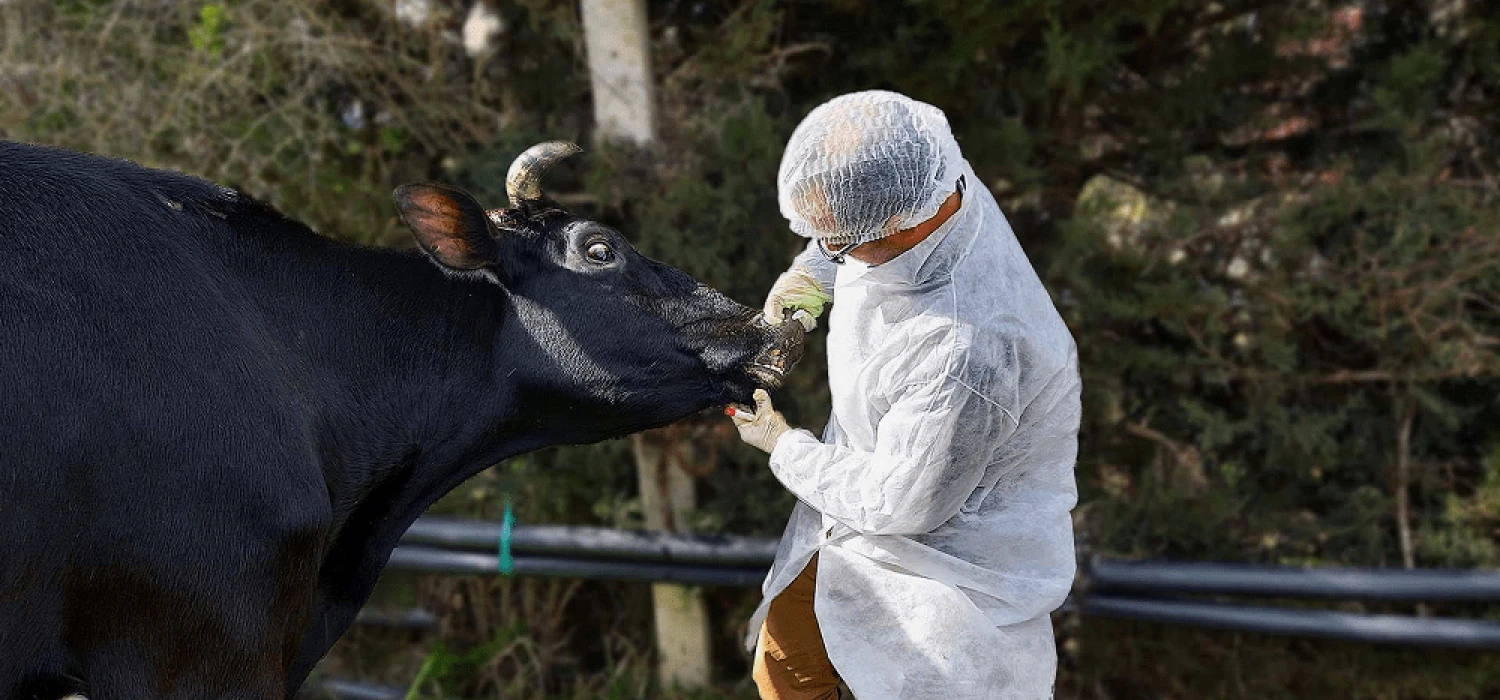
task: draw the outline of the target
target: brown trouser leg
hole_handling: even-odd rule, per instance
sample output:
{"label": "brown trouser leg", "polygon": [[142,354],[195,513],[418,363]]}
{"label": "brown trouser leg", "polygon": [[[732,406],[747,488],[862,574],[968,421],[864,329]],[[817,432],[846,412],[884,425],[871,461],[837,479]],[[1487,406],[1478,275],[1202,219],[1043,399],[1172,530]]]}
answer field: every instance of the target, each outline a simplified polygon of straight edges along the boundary
{"label": "brown trouser leg", "polygon": [[772,601],[761,629],[752,674],[762,700],[838,700],[838,677],[827,656],[813,608],[817,561],[815,555],[797,578]]}

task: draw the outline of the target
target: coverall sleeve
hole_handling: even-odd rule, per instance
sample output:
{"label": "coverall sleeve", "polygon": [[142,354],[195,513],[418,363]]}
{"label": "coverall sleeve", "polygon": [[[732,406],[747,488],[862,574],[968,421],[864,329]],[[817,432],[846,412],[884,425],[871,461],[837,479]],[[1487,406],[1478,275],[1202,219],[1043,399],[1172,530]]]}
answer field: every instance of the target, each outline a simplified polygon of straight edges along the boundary
{"label": "coverall sleeve", "polygon": [[777,441],[769,459],[772,471],[788,490],[808,505],[863,534],[920,534],[930,532],[957,514],[981,480],[993,453],[1014,431],[1017,423],[1011,413],[956,379],[946,375],[902,388],[877,426],[875,451],[864,452],[823,443],[805,429],[790,430]]}
{"label": "coverall sleeve", "polygon": [[818,282],[826,294],[831,298],[834,294],[837,266],[822,255],[818,249],[815,240],[809,242],[802,252],[796,256],[792,265],[793,268],[800,267],[808,271]]}

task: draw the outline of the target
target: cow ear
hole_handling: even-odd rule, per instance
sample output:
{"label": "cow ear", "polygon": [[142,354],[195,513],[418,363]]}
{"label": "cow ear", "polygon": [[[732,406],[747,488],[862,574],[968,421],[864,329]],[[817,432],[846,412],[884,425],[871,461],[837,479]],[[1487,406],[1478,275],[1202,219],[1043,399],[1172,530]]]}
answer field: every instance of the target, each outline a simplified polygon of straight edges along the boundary
{"label": "cow ear", "polygon": [[401,218],[411,230],[422,249],[442,266],[459,271],[475,270],[496,262],[498,250],[497,240],[491,232],[484,209],[467,193],[457,189],[433,184],[411,184],[397,188],[393,195]]}

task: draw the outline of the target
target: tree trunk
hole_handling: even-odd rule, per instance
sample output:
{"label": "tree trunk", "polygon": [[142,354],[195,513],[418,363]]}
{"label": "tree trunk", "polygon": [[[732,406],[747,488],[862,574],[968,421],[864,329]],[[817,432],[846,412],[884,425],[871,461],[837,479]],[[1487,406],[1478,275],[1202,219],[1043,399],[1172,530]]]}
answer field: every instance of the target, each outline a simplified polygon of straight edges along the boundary
{"label": "tree trunk", "polygon": [[629,142],[639,146],[649,145],[656,139],[654,94],[650,55],[650,39],[645,0],[582,0],[582,17],[591,78],[597,138]]}
{"label": "tree trunk", "polygon": [[[704,687],[711,681],[710,629],[706,605],[701,589],[673,584],[652,584],[659,681],[665,686]],[[691,450],[679,449],[683,437],[680,432],[669,428],[631,436],[630,442],[638,473],[643,514],[647,529],[674,532],[687,532],[686,518],[696,504],[694,482],[685,460],[694,458]]]}
{"label": "tree trunk", "polygon": [[[650,56],[650,39],[645,0],[581,0],[581,10],[591,78],[596,140],[628,143],[642,148],[656,140],[653,80]],[[711,662],[708,614],[701,589],[669,584],[652,584],[659,680],[663,686],[703,687],[710,682]],[[684,435],[669,428],[631,437],[632,452],[636,465],[646,526],[652,530],[686,532],[685,516],[696,506],[691,466],[681,462],[689,458],[679,444]]]}

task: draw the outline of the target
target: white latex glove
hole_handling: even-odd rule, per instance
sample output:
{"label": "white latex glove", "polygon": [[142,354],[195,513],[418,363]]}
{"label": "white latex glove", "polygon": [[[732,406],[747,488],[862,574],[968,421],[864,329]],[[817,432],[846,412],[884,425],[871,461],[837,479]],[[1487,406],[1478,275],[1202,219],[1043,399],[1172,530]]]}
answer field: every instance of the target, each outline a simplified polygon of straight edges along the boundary
{"label": "white latex glove", "polygon": [[773,409],[768,392],[763,389],[757,389],[753,394],[756,404],[753,414],[742,406],[729,406],[725,412],[731,417],[743,441],[769,454],[773,449],[777,441],[790,427],[780,412]]}
{"label": "white latex glove", "polygon": [[795,266],[779,276],[771,288],[763,305],[763,314],[767,322],[774,325],[784,322],[786,310],[793,310],[793,319],[799,321],[809,333],[816,327],[816,318],[822,315],[825,306],[832,298],[813,275],[801,266]]}

